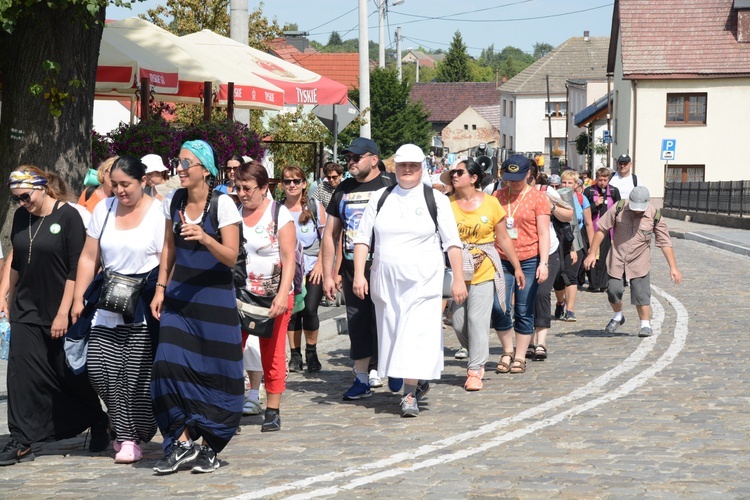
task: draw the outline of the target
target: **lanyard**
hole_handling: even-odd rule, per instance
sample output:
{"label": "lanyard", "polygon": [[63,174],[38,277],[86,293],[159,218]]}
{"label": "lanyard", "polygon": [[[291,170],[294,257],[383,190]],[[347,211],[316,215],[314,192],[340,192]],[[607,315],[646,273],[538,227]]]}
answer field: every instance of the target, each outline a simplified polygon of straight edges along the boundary
{"label": "lanyard", "polygon": [[511,220],[514,220],[514,213],[516,213],[527,192],[530,190],[530,186],[526,185],[516,203],[516,207],[515,211],[512,210],[511,195],[511,189],[508,185],[508,215]]}

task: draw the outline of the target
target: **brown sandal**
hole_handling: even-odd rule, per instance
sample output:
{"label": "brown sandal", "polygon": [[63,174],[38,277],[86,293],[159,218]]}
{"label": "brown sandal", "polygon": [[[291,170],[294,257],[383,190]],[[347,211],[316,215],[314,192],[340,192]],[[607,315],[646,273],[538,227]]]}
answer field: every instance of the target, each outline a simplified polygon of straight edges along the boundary
{"label": "brown sandal", "polygon": [[[511,365],[514,359],[514,352],[503,352],[497,365],[496,373],[500,374],[503,373],[509,373],[511,369]],[[508,363],[503,362],[502,359],[505,357],[509,357],[510,359]]]}
{"label": "brown sandal", "polygon": [[526,360],[513,359],[510,369],[510,374],[520,374],[525,373],[526,367]]}

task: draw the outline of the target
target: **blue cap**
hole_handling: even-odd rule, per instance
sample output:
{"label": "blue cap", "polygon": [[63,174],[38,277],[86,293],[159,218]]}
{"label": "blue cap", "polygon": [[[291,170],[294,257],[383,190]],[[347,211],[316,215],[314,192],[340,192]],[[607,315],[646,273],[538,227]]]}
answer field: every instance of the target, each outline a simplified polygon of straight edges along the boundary
{"label": "blue cap", "polygon": [[376,143],[368,138],[360,137],[353,140],[349,146],[343,150],[343,153],[351,153],[361,155],[367,153],[379,156],[379,149]]}
{"label": "blue cap", "polygon": [[502,165],[502,179],[506,181],[515,181],[524,180],[528,173],[530,166],[530,162],[528,158],[519,154],[511,156],[504,161]]}

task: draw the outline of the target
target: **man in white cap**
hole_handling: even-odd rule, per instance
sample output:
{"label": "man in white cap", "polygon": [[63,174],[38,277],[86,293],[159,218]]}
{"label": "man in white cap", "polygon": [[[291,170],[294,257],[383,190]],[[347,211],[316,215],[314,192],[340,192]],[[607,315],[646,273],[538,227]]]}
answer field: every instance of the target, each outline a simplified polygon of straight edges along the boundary
{"label": "man in white cap", "polygon": [[623,200],[607,211],[599,221],[598,228],[584,263],[585,269],[590,269],[594,266],[599,248],[606,234],[613,228],[612,244],[607,260],[607,269],[609,276],[607,291],[609,303],[614,313],[613,317],[604,329],[608,333],[614,333],[625,321],[622,311],[623,307],[622,300],[626,284],[630,284],[631,304],[635,305],[640,319],[639,337],[650,337],[653,333],[650,323],[650,247],[652,235],[655,235],[655,243],[662,251],[668,263],[672,281],[677,284],[681,283],[682,275],[677,267],[671,240],[667,226],[657,210],[650,204],[649,190],[643,186],[635,186],[631,192],[627,201]]}

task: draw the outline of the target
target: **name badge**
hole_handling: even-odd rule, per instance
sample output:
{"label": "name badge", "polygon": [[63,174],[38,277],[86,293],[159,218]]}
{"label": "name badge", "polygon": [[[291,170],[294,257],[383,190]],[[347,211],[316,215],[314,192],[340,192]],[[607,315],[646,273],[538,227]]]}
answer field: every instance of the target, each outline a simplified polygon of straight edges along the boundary
{"label": "name badge", "polygon": [[515,240],[518,239],[518,229],[514,228],[510,228],[509,230],[508,228],[508,233],[511,239]]}

